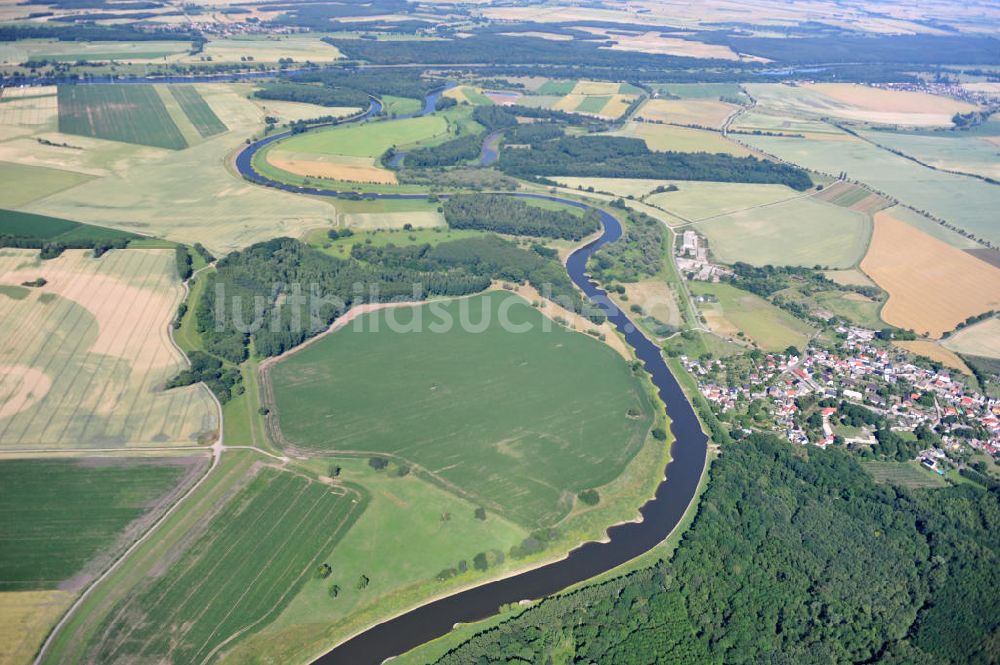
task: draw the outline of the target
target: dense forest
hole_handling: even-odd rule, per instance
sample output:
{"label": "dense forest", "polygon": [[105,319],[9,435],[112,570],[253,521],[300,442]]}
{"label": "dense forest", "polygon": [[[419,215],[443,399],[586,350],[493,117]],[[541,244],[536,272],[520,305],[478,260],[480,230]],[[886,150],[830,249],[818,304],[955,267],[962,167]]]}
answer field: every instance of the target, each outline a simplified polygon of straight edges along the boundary
{"label": "dense forest", "polygon": [[508,147],[502,150],[498,166],[503,172],[515,177],[532,178],[551,176],[614,177],[784,184],[801,192],[813,185],[807,173],[798,167],[759,159],[753,156],[737,157],[725,154],[666,152],[651,152],[641,139],[605,136],[582,136],[578,137],[565,137],[532,145],[530,149]]}
{"label": "dense forest", "polygon": [[588,268],[596,279],[606,284],[612,281],[635,282],[641,279],[657,275],[662,268],[664,259],[664,245],[666,233],[663,224],[643,213],[632,212],[629,216],[629,220],[622,238],[618,242],[607,244],[593,254],[588,264]]}
{"label": "dense forest", "polygon": [[367,107],[370,101],[367,93],[354,88],[338,87],[285,81],[265,84],[261,89],[255,91],[254,96],[261,99],[289,101],[314,104],[327,107]]}
{"label": "dense forest", "polygon": [[993,36],[957,35],[875,35],[859,33],[847,34],[805,34],[794,38],[753,36],[723,32],[704,31],[688,37],[693,41],[727,45],[736,51],[782,62],[808,64],[836,62],[939,65],[950,64],[977,65],[1000,64],[1000,42]]}
{"label": "dense forest", "polygon": [[197,326],[209,353],[235,363],[245,360],[251,340],[257,353],[264,357],[278,355],[322,331],[350,307],[367,302],[413,301],[434,295],[453,296],[471,294],[487,289],[493,279],[533,283],[540,291],[547,288],[569,308],[582,312],[582,300],[560,264],[553,258],[493,235],[411,247],[355,245],[350,259],[336,258],[288,237],[259,243],[220,259],[195,310]]}
{"label": "dense forest", "polygon": [[548,600],[475,636],[437,661],[439,665],[555,662],[772,664],[839,663],[929,664],[934,663],[997,663],[1000,601],[1000,494],[965,485],[933,490],[908,490],[876,484],[849,451],[795,447],[770,434],[755,434],[736,444],[726,445],[711,470],[712,480],[701,501],[696,518],[670,561]]}
{"label": "dense forest", "polygon": [[454,195],[443,204],[443,213],[449,226],[456,229],[470,229],[490,231],[504,234],[579,240],[599,230],[600,220],[597,211],[589,210],[582,216],[566,210],[557,210],[545,208],[505,195],[478,194],[474,195]]}

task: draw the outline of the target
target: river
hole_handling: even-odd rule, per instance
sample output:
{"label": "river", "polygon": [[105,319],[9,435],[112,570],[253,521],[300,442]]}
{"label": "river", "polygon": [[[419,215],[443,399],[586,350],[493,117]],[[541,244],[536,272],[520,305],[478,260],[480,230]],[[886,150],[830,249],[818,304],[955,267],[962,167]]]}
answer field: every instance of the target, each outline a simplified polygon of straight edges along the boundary
{"label": "river", "polygon": [[[316,661],[321,665],[374,665],[448,633],[455,624],[480,620],[496,614],[501,605],[542,598],[616,567],[648,551],[664,540],[681,520],[696,491],[706,461],[707,439],[692,407],[666,363],[658,345],[648,339],[586,274],[586,262],[603,245],[619,240],[623,230],[615,216],[594,207],[602,221],[601,236],[570,254],[565,265],[570,277],[587,296],[602,306],[610,322],[623,334],[648,373],[669,414],[674,441],[671,447],[671,460],[653,498],[639,509],[642,520],[609,527],[606,542],[588,542],[571,551],[564,559],[528,571],[462,591],[418,607],[360,633],[332,649]],[[338,196],[336,191],[282,184],[254,171],[251,158],[263,146],[290,134],[286,131],[247,146],[236,158],[236,166],[245,179],[258,184],[309,195]],[[549,195],[508,192],[509,196],[550,200],[583,209],[593,208],[585,203]],[[368,198],[419,199],[427,197],[421,194],[366,193]],[[362,121],[378,113],[381,107],[375,99],[367,112],[351,120]],[[428,99],[420,113],[432,112],[435,104]]]}

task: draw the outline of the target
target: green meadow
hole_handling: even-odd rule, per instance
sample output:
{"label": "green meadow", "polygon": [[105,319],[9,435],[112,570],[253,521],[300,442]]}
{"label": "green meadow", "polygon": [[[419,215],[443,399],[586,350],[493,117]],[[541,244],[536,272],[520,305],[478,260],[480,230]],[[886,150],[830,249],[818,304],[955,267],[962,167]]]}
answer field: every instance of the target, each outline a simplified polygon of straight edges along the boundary
{"label": "green meadow", "polygon": [[0,591],[18,591],[55,588],[78,573],[100,553],[111,550],[128,525],[145,514],[179,484],[185,473],[203,464],[195,458],[84,458],[80,459],[16,459],[0,461]]}
{"label": "green meadow", "polygon": [[447,134],[448,124],[444,117],[437,115],[425,116],[390,122],[381,122],[375,121],[307,132],[282,141],[277,144],[283,150],[294,152],[333,154],[358,157],[378,157],[391,147],[407,145]]}
{"label": "green meadow", "polygon": [[[544,526],[556,523],[572,509],[576,492],[614,481],[643,444],[654,412],[645,388],[618,354],[596,340],[550,323],[520,298],[498,291],[481,296],[376,312],[312,344],[273,366],[270,373],[275,418],[284,445],[309,453],[351,452],[360,455],[385,455],[414,465],[414,470],[456,493],[524,525]],[[530,331],[509,332],[497,321],[504,310],[512,324],[528,324]],[[405,326],[420,324],[423,332],[393,332],[390,320]]]}
{"label": "green meadow", "polygon": [[700,222],[694,226],[708,238],[711,251],[721,262],[730,263],[741,261],[756,265],[789,265],[810,267],[820,265],[836,268],[848,268],[858,264],[865,254],[871,233],[871,220],[862,213],[808,197],[800,197],[771,204],[764,204]]}
{"label": "green meadow", "polygon": [[726,283],[691,282],[690,289],[695,296],[706,295],[716,298],[715,302],[702,303],[698,306],[708,321],[709,327],[720,334],[735,336],[741,331],[766,351],[781,351],[791,344],[803,349],[814,330],[808,325],[760,297]]}
{"label": "green meadow", "polygon": [[0,236],[8,236],[39,241],[73,243],[138,239],[136,235],[124,231],[89,225],[58,218],[15,211],[0,209]]}
{"label": "green meadow", "polygon": [[592,113],[599,114],[611,99],[611,96],[586,96],[577,107],[575,111],[582,113]]}
{"label": "green meadow", "polygon": [[574,80],[553,80],[547,81],[540,86],[537,91],[538,95],[554,96],[560,96],[568,94],[572,92],[578,82]]}

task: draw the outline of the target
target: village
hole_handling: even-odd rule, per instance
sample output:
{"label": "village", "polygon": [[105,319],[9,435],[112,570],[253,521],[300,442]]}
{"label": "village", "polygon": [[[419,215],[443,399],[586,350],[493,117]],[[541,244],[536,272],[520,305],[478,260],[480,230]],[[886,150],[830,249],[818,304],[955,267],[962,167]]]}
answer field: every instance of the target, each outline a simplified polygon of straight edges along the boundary
{"label": "village", "polygon": [[748,433],[754,429],[766,429],[779,433],[794,443],[824,447],[840,443],[853,448],[871,448],[879,444],[878,432],[892,431],[901,440],[928,444],[912,457],[938,473],[972,451],[981,451],[995,458],[1000,456],[1000,399],[989,398],[967,387],[964,381],[945,368],[918,365],[915,357],[879,338],[876,331],[859,327],[838,326],[836,332],[841,341],[834,350],[811,344],[804,352],[766,353],[757,351],[727,359],[679,357],[685,368],[698,382],[699,389],[721,420],[729,422],[733,430]]}

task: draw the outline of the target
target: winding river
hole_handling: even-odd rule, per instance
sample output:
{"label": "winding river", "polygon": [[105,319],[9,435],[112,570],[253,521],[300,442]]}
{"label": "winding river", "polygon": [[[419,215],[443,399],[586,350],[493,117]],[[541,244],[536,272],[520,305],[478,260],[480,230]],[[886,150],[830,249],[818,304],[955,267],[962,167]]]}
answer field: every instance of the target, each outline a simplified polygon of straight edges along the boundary
{"label": "winding river", "polygon": [[[375,665],[449,632],[455,624],[480,620],[495,614],[501,605],[542,598],[616,567],[648,551],[664,540],[679,522],[696,492],[706,459],[707,441],[692,407],[665,362],[659,346],[649,340],[586,274],[587,261],[597,249],[622,237],[622,228],[615,216],[596,208],[603,226],[601,236],[570,254],[565,265],[570,277],[587,296],[600,305],[612,323],[634,349],[665,404],[674,437],[669,464],[653,498],[640,508],[641,520],[609,527],[606,542],[586,542],[558,561],[435,600],[375,626],[338,645],[315,662],[325,665]],[[260,148],[291,134],[287,131],[248,145],[234,160],[241,175],[251,182],[292,192],[322,196],[338,196],[336,191],[283,184],[253,170],[252,158]],[[583,209],[593,208],[585,203],[548,195],[510,192],[513,197],[546,199]],[[375,98],[367,111],[348,120],[354,122],[367,120],[381,111],[381,103]],[[427,195],[381,193],[364,195],[369,198],[420,199]],[[432,112],[441,89],[429,95],[420,114]]]}

